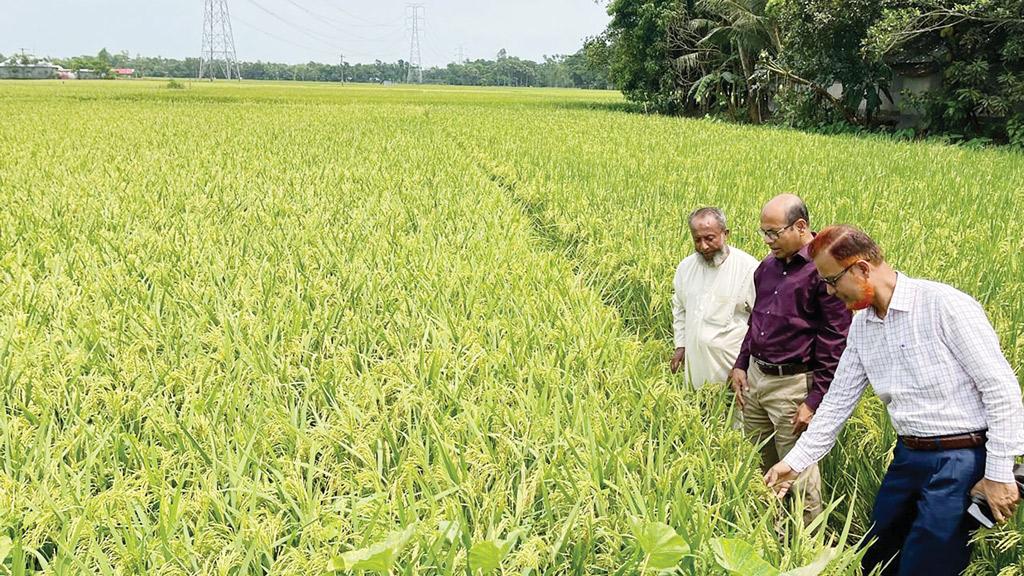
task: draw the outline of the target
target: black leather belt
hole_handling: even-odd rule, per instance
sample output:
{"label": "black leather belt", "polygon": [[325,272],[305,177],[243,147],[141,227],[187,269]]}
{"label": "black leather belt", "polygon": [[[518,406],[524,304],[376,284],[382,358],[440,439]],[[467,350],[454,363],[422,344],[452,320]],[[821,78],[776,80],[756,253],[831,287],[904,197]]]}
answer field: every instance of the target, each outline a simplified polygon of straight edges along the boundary
{"label": "black leather belt", "polygon": [[986,430],[945,436],[925,437],[900,436],[898,437],[908,449],[929,451],[950,450],[968,448],[972,448],[983,446],[986,442]]}
{"label": "black leather belt", "polygon": [[761,370],[764,374],[775,376],[789,376],[806,373],[810,371],[809,366],[805,363],[776,364],[764,361],[751,355],[751,358]]}

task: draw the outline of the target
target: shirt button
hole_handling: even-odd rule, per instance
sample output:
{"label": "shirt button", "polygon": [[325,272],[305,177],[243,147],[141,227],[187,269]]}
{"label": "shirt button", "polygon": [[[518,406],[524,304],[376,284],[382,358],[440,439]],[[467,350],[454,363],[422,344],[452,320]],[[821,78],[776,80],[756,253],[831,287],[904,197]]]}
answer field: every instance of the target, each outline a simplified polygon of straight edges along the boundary
{"label": "shirt button", "polygon": [[787,274],[787,272],[784,271],[783,274],[785,277]]}
{"label": "shirt button", "polygon": [[774,295],[777,295],[778,293],[777,289],[776,291],[773,292]]}
{"label": "shirt button", "polygon": [[764,332],[761,332],[760,335],[763,336],[764,336]]}

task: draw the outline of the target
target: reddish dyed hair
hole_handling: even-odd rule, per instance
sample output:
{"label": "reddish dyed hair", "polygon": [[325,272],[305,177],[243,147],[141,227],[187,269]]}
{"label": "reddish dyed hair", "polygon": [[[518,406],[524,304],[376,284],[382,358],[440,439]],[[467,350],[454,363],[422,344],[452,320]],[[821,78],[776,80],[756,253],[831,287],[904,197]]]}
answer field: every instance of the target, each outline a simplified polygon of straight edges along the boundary
{"label": "reddish dyed hair", "polygon": [[847,266],[859,260],[864,260],[876,265],[884,263],[884,255],[877,243],[861,230],[850,225],[838,225],[825,228],[816,235],[809,247],[809,253],[813,259],[824,250],[842,266]]}

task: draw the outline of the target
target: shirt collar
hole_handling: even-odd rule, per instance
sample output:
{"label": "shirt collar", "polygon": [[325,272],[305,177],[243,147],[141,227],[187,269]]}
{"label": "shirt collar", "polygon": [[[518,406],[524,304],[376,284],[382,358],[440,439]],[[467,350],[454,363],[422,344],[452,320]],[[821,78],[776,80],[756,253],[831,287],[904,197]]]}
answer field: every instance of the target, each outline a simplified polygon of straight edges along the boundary
{"label": "shirt collar", "polygon": [[[807,244],[800,249],[796,254],[796,255],[801,257],[805,262],[811,262],[810,253],[810,244]],[[812,232],[812,238],[814,235]]]}
{"label": "shirt collar", "polygon": [[889,304],[889,310],[897,310],[905,312],[911,311],[914,299],[915,288],[911,279],[897,271],[897,276],[896,283],[893,294]]}
{"label": "shirt collar", "polygon": [[[912,279],[897,271],[897,278],[893,293],[888,308],[888,312],[896,311],[905,312],[910,312],[913,304],[916,288]],[[879,318],[873,307],[869,307],[866,311],[867,315],[866,319],[875,322],[884,322],[884,319]]]}
{"label": "shirt collar", "polygon": [[790,262],[787,263],[785,259],[777,259],[781,265],[788,267],[795,264],[798,265],[802,265],[811,261],[809,252],[810,250],[810,244],[807,244],[792,256]]}

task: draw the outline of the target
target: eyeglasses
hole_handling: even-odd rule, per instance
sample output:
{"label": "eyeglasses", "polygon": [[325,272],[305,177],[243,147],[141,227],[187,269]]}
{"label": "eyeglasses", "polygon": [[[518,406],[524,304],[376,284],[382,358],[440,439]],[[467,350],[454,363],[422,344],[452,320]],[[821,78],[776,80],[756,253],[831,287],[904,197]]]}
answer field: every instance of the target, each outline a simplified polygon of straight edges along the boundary
{"label": "eyeglasses", "polygon": [[858,260],[845,268],[837,274],[832,276],[826,277],[819,276],[822,282],[834,288],[840,279],[854,266],[863,260]]}
{"label": "eyeglasses", "polygon": [[759,229],[760,233],[765,240],[773,242],[779,239],[781,233],[788,229],[792,228],[795,224],[795,222],[784,227],[777,229],[771,230]]}

